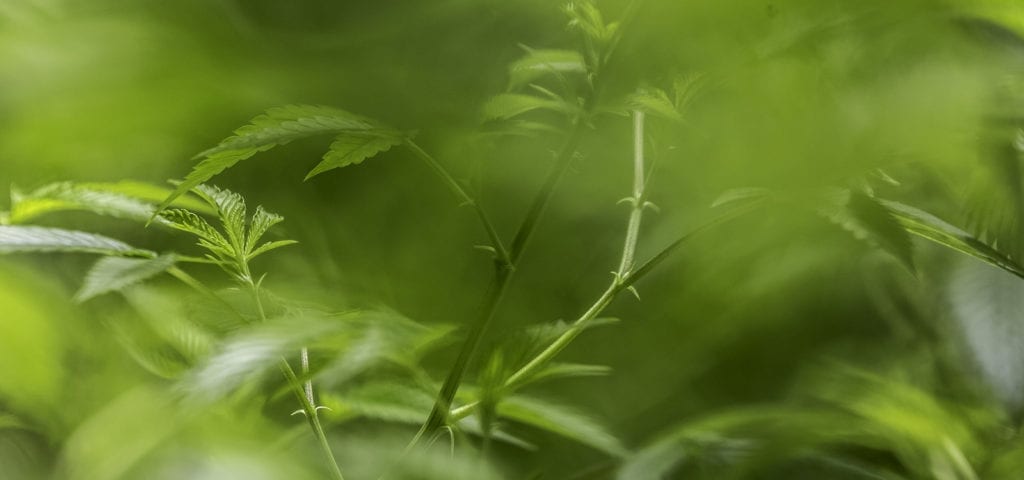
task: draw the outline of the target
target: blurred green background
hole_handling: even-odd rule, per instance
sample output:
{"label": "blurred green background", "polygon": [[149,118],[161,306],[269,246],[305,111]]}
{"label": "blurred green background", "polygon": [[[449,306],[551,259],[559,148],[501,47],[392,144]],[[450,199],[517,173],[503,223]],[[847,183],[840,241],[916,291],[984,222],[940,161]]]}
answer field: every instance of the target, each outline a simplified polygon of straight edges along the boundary
{"label": "blurred green background", "polygon": [[[471,460],[475,438],[453,456],[428,456],[419,467],[393,473],[402,478],[484,478],[487,467],[501,478],[916,478],[1020,478],[1024,471],[1019,415],[1024,399],[1024,286],[1020,279],[947,249],[914,241],[914,268],[818,213],[822,189],[868,185],[880,196],[920,207],[1017,256],[1021,180],[1016,139],[1024,98],[1024,7],[1013,1],[926,0],[648,1],[640,3],[606,75],[609,106],[640,87],[668,88],[678,75],[702,74],[702,86],[680,125],[651,120],[653,170],[649,197],[660,209],[646,218],[638,253],[645,258],[715,214],[710,205],[721,192],[738,187],[767,188],[780,198],[769,208],[697,238],[637,286],[640,300],[624,294],[606,313],[622,321],[587,332],[562,355],[565,360],[612,366],[610,376],[547,382],[530,388],[536,395],[574,405],[602,423],[634,452],[666,439],[670,467],[655,475],[553,433],[511,425],[535,449],[495,446],[486,468]],[[476,191],[503,235],[510,239],[562,141],[558,133],[531,138],[481,136],[481,104],[506,89],[509,65],[528,47],[574,49],[580,44],[557,1],[438,0],[434,2],[7,0],[0,2],[0,194],[29,190],[51,182],[140,180],[158,184],[186,175],[195,156],[268,107],[287,104],[328,104],[419,132],[416,140]],[[118,325],[140,321],[129,300],[113,294],[79,306],[71,300],[93,257],[62,254],[0,258],[0,478],[318,478],[325,470],[301,421],[287,416],[290,397],[250,394],[210,407],[195,420],[168,394],[174,384],[140,368],[118,339]],[[286,217],[280,231],[301,243],[257,261],[269,289],[282,297],[335,309],[387,308],[422,324],[465,326],[476,312],[491,270],[487,255],[471,248],[486,241],[470,208],[460,208],[428,168],[403,149],[302,182],[324,151],[328,139],[315,137],[261,154],[212,181]],[[530,246],[480,357],[524,326],[575,317],[600,294],[618,260],[628,209],[615,203],[630,192],[632,137],[628,118],[606,114],[595,121]],[[328,428],[342,467],[354,478],[375,478],[401,451],[416,426],[399,422],[339,419]],[[81,214],[56,214],[39,222],[101,233],[155,250],[195,251],[189,241],[140,224]],[[457,333],[422,362],[439,381],[460,345]],[[607,20],[624,15],[626,1],[597,2]],[[189,295],[168,278],[151,283],[164,296]],[[331,392],[338,395],[387,373],[369,372]],[[821,418],[802,415],[824,404],[848,415]],[[195,276],[228,287],[218,270],[197,268]]]}

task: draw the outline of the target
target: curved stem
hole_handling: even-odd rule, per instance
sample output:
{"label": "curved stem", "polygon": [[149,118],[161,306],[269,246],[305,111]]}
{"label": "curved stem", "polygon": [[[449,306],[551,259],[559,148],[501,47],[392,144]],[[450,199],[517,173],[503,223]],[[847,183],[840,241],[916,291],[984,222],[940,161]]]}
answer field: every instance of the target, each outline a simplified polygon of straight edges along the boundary
{"label": "curved stem", "polygon": [[507,268],[511,263],[510,257],[501,240],[493,223],[487,214],[475,199],[471,197],[454,177],[450,174],[446,168],[411,139],[406,139],[405,144],[413,153],[427,164],[442,180],[455,195],[462,204],[472,206],[488,236],[496,257],[496,261]]}

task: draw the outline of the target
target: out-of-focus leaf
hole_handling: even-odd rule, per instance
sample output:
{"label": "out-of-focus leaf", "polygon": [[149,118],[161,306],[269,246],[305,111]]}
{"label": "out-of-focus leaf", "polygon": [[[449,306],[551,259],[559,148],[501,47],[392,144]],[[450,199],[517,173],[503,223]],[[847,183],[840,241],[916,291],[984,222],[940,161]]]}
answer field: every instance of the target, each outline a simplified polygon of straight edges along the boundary
{"label": "out-of-focus leaf", "polygon": [[996,268],[966,258],[951,272],[948,287],[953,316],[959,324],[966,343],[986,380],[997,395],[1011,410],[1018,410],[1024,403],[1024,321],[1024,281]]}
{"label": "out-of-focus leaf", "polygon": [[660,89],[654,88],[646,88],[638,91],[629,97],[629,101],[631,108],[637,109],[652,115],[676,122],[681,121],[682,117],[675,105],[666,92]]}
{"label": "out-of-focus leaf", "polygon": [[115,257],[105,257],[96,262],[87,274],[84,283],[75,296],[76,301],[83,302],[99,295],[124,288],[131,285],[141,282],[166,271],[174,265],[176,260],[175,255],[162,255],[155,258],[142,259]]}
{"label": "out-of-focus leaf", "polygon": [[509,90],[513,90],[532,82],[539,78],[549,75],[581,74],[586,71],[583,57],[578,52],[570,50],[538,49],[540,50],[529,50],[525,56],[511,64],[509,68]]}
{"label": "out-of-focus leaf", "polygon": [[335,138],[321,162],[309,172],[305,178],[307,180],[326,171],[360,163],[402,143],[405,137],[397,132],[388,132],[375,131],[371,132],[361,132],[345,133]]}
{"label": "out-of-focus leaf", "polygon": [[225,340],[217,352],[207,359],[181,383],[181,387],[191,399],[199,403],[212,403],[228,395],[246,383],[278,368],[282,359],[321,338],[335,333],[344,325],[326,316],[318,316],[308,313],[287,314],[241,332]]}
{"label": "out-of-focus leaf", "polygon": [[612,370],[609,366],[568,363],[552,363],[540,371],[529,380],[528,383],[539,382],[554,379],[570,377],[579,377],[602,376],[610,374]]}
{"label": "out-of-focus leaf", "polygon": [[579,442],[616,457],[624,457],[627,453],[625,446],[605,427],[592,418],[571,407],[548,401],[521,395],[514,395],[501,400],[497,407],[497,412],[499,416],[532,426]]}
{"label": "out-of-focus leaf", "polygon": [[184,424],[176,416],[168,392],[149,387],[139,387],[122,394],[78,426],[64,444],[62,455],[64,473],[69,480],[112,480],[121,478]]}
{"label": "out-of-focus leaf", "polygon": [[153,257],[156,253],[135,248],[123,242],[97,234],[54,228],[30,226],[0,226],[0,254],[9,253],[50,252],[75,252],[94,253],[108,255],[119,255]]}
{"label": "out-of-focus leaf", "polygon": [[[27,193],[12,191],[12,201],[9,222],[13,224],[22,224],[45,214],[62,211],[86,211],[102,215],[140,221],[148,221],[155,211],[155,204],[171,193],[170,189],[139,182],[95,183],[83,183],[61,182],[44,186]],[[213,213],[209,207],[191,196],[182,196],[173,203],[177,206],[187,208],[205,213]]]}
{"label": "out-of-focus leaf", "polygon": [[506,93],[491,98],[483,107],[483,114],[485,119],[490,120],[499,120],[508,119],[531,111],[543,109],[558,111],[566,111],[567,107],[562,103],[556,100],[529,95],[522,94]]}
{"label": "out-of-focus leaf", "polygon": [[759,200],[770,196],[773,192],[763,188],[747,187],[728,190],[722,193],[712,202],[711,207],[714,208],[729,205],[740,202]]}
{"label": "out-of-focus leaf", "polygon": [[848,191],[844,214],[835,219],[840,225],[854,233],[859,238],[876,243],[884,250],[893,255],[909,269],[914,270],[913,252],[911,240],[909,234],[891,213],[876,199],[860,192]]}

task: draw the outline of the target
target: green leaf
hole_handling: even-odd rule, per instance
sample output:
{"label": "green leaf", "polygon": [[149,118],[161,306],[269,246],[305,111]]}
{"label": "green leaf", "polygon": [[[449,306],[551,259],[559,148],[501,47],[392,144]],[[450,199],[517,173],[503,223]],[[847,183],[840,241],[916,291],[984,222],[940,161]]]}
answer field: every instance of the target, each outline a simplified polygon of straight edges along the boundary
{"label": "green leaf", "polygon": [[933,215],[913,207],[897,202],[881,200],[881,204],[888,209],[891,213],[908,232],[978,259],[984,262],[1002,269],[1024,279],[1024,268],[1008,255],[974,237],[963,230],[948,223]]}
{"label": "green leaf", "polygon": [[582,55],[578,52],[569,50],[542,49],[538,50],[528,49],[525,56],[511,64],[509,68],[509,90],[513,90],[530,83],[537,79],[547,75],[579,74],[586,72],[586,66]]}
{"label": "green leaf", "polygon": [[244,249],[247,255],[254,256],[253,253],[257,243],[270,228],[283,221],[283,217],[279,215],[266,211],[262,206],[257,206],[256,212],[253,215],[249,229],[246,238]]}
{"label": "green leaf", "polygon": [[335,138],[323,159],[316,167],[309,172],[305,178],[307,180],[326,171],[360,163],[365,160],[381,153],[403,142],[405,137],[395,132],[388,133],[374,132],[356,132],[342,134]]}
{"label": "green leaf", "polygon": [[157,208],[158,212],[168,207],[173,200],[238,163],[258,153],[290,142],[297,139],[323,134],[345,132],[362,132],[379,129],[379,125],[368,119],[339,109],[322,106],[300,105],[292,105],[281,107],[271,108],[264,114],[256,117],[247,125],[236,130],[234,135],[224,140],[218,145],[197,155],[194,159],[202,159],[176,188]]}
{"label": "green leaf", "polygon": [[30,226],[0,226],[0,254],[31,252],[80,252],[110,255],[140,256],[149,257],[156,256],[154,252],[134,248],[127,244],[117,240],[97,234],[54,228]]}
{"label": "green leaf", "polygon": [[627,450],[618,439],[602,425],[574,408],[544,400],[520,395],[514,395],[504,399],[498,404],[497,413],[502,417],[513,420],[572,439],[616,457],[625,457]]}
{"label": "green leaf", "polygon": [[485,120],[498,120],[511,118],[534,110],[542,109],[546,109],[558,111],[567,111],[566,107],[562,102],[530,95],[507,93],[494,96],[484,105],[483,112]]}
{"label": "green leaf", "polygon": [[914,271],[913,251],[910,236],[895,216],[876,199],[863,193],[852,191],[845,191],[845,208],[829,217],[844,228],[852,232],[856,237],[876,244],[894,256],[910,270]]}
{"label": "green leaf", "polygon": [[243,251],[246,240],[246,220],[247,208],[243,197],[237,193],[211,185],[197,185],[195,191],[217,208],[218,214],[227,236],[228,243],[231,247],[232,252],[238,253]]}
{"label": "green leaf", "polygon": [[711,207],[714,208],[743,202],[759,200],[772,196],[772,191],[763,188],[751,187],[745,187],[743,188],[737,188],[728,190],[722,193],[712,202]]}
{"label": "green leaf", "polygon": [[533,383],[558,378],[604,376],[610,374],[612,370],[610,367],[601,365],[577,364],[573,363],[552,363],[540,371],[526,382]]}
{"label": "green leaf", "polygon": [[[139,182],[101,183],[83,183],[61,182],[43,186],[29,193],[12,192],[12,201],[9,222],[14,224],[25,223],[44,214],[62,211],[86,211],[98,214],[131,220],[146,221],[150,219],[155,211],[154,204],[166,197],[172,190]],[[211,209],[190,195],[176,199],[174,204],[209,213]]]}
{"label": "green leaf", "polygon": [[106,257],[99,260],[87,273],[84,284],[74,297],[76,301],[83,302],[99,295],[124,288],[131,285],[141,282],[166,271],[174,265],[176,260],[174,255],[164,255],[154,258],[142,259],[115,257]]}
{"label": "green leaf", "polygon": [[676,122],[682,121],[682,117],[673,102],[663,90],[655,88],[645,88],[638,91],[629,97],[629,101],[631,108],[637,109],[652,115]]}

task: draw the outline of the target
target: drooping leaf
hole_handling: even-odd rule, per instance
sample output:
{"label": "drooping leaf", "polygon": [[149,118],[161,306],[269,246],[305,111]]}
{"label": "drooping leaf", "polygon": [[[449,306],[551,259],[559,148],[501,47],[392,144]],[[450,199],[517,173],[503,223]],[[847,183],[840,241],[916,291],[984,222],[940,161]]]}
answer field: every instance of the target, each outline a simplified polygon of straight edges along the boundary
{"label": "drooping leaf", "polygon": [[115,257],[106,257],[99,260],[89,271],[81,288],[75,296],[76,301],[83,302],[99,295],[120,289],[144,281],[169,269],[175,264],[176,259],[174,255],[162,255],[155,258],[146,258],[142,259]]}
{"label": "drooping leaf", "polygon": [[365,160],[373,157],[403,142],[404,137],[397,132],[354,132],[352,133],[344,133],[335,138],[328,151],[324,156],[322,161],[307,174],[305,180],[330,170],[360,163]]}
{"label": "drooping leaf", "polygon": [[914,271],[913,252],[911,240],[907,232],[892,214],[878,200],[863,193],[852,191],[847,191],[845,208],[831,218],[859,238],[876,244],[886,251],[894,256],[910,270]]}
{"label": "drooping leaf", "polygon": [[772,195],[771,191],[763,188],[751,187],[745,187],[743,188],[737,188],[728,190],[722,193],[712,202],[711,207],[714,208],[738,203],[763,199]]}
{"label": "drooping leaf", "polygon": [[524,57],[512,63],[509,68],[509,90],[513,90],[530,83],[543,76],[550,75],[580,74],[586,72],[586,67],[582,55],[578,52],[570,50],[541,49],[537,50],[529,49]]}
{"label": "drooping leaf", "polygon": [[933,215],[916,208],[897,202],[881,200],[881,204],[886,207],[899,222],[908,232],[978,259],[1009,272],[1024,279],[1024,268],[1008,255],[985,243],[961,229],[952,225]]}
{"label": "drooping leaf", "polygon": [[483,115],[486,120],[497,120],[508,119],[535,110],[544,109],[558,111],[566,111],[567,107],[561,102],[546,98],[530,95],[510,93],[505,93],[491,98],[483,107]]}
{"label": "drooping leaf", "polygon": [[80,252],[112,255],[154,257],[156,253],[134,248],[124,242],[100,235],[91,233],[54,228],[30,226],[0,226],[0,254],[11,253],[36,252]]}
{"label": "drooping leaf", "polygon": [[592,418],[571,407],[549,401],[521,395],[513,395],[502,400],[497,407],[497,412],[501,417],[517,421],[579,442],[616,457],[624,457],[628,451],[621,442],[602,425]]}
{"label": "drooping leaf", "polygon": [[200,184],[207,181],[239,162],[249,158],[256,154],[301,138],[324,134],[346,132],[363,132],[381,128],[378,124],[366,118],[339,109],[323,106],[301,105],[292,105],[272,108],[265,113],[256,117],[247,125],[236,130],[234,135],[224,140],[217,146],[198,154],[195,158],[201,160],[177,187],[158,207],[157,211],[162,211],[176,198]]}

